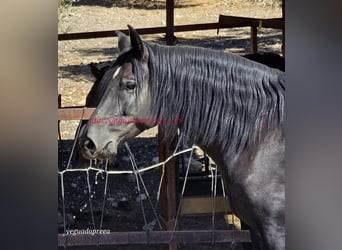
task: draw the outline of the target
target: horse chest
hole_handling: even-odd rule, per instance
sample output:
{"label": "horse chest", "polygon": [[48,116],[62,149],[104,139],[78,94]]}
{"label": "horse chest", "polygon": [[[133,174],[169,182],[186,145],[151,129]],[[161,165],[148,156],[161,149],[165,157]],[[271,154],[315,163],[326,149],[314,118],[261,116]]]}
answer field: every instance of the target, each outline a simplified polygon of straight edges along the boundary
{"label": "horse chest", "polygon": [[239,156],[232,160],[225,160],[224,169],[225,176],[222,178],[226,179],[226,186],[232,209],[238,216],[248,224],[257,226],[263,223],[265,219],[270,217],[282,220],[285,208],[285,174],[283,162],[284,152],[284,142],[281,140],[275,140],[275,138],[270,138],[270,140],[265,140],[263,144],[246,151]]}

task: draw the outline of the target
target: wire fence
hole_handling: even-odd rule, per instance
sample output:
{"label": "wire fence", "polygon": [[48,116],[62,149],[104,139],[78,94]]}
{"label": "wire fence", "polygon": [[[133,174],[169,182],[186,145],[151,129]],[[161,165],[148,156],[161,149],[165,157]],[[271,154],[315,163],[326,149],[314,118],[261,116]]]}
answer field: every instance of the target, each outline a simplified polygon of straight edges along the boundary
{"label": "wire fence", "polygon": [[[144,220],[143,230],[147,233],[152,233],[156,225],[160,231],[165,230],[156,211],[160,198],[162,182],[164,180],[166,164],[176,157],[190,152],[189,158],[187,159],[185,176],[179,199],[179,203],[176,216],[174,220],[173,229],[168,235],[167,242],[176,242],[181,241],[182,237],[177,230],[181,211],[182,202],[189,174],[190,165],[194,151],[200,149],[200,148],[194,145],[187,149],[179,150],[180,148],[182,138],[180,135],[174,152],[166,160],[143,168],[138,168],[134,155],[127,142],[124,145],[128,153],[132,170],[108,170],[108,160],[105,161],[105,164],[93,166],[93,160],[90,160],[88,168],[70,168],[70,158],[67,167],[63,170],[57,172],[60,177],[60,182],[63,211],[63,234],[64,236],[68,235],[70,238],[70,230],[67,230],[66,225],[66,220],[64,186],[64,174],[72,172],[85,172],[86,174],[88,191],[88,202],[91,214],[91,222],[93,227],[92,232],[98,232],[95,230],[103,230],[104,206],[108,188],[108,178],[112,175],[133,174],[135,177],[136,184],[139,194],[143,192],[146,196],[154,217],[152,221],[148,221],[146,217],[146,208],[142,199],[140,201],[141,210]],[[102,207],[99,227],[97,229],[95,225],[94,213],[92,205],[92,193],[89,175],[89,171],[96,171],[96,178],[99,173],[100,174],[105,176],[105,183],[103,191]],[[220,232],[215,229],[215,200],[217,193],[218,172],[217,167],[210,168],[212,209],[211,218],[211,231],[210,231],[212,242],[220,242]],[[155,204],[152,204],[151,198],[141,175],[144,172],[155,169],[156,168],[161,168],[161,175]],[[235,242],[239,239],[242,241],[248,239],[248,235],[240,235],[241,233],[235,231],[233,227],[229,236],[230,242]],[[226,194],[223,183],[221,178],[221,182],[223,193],[223,197],[227,200]],[[111,234],[111,237],[118,237],[117,233]],[[225,216],[228,216],[228,208],[225,211]],[[74,233],[74,236],[79,237],[81,236]],[[86,236],[82,235],[83,241]],[[156,237],[156,242],[158,242],[158,237]],[[84,244],[84,242],[79,243],[78,244]],[[229,226],[227,221],[227,228]]]}

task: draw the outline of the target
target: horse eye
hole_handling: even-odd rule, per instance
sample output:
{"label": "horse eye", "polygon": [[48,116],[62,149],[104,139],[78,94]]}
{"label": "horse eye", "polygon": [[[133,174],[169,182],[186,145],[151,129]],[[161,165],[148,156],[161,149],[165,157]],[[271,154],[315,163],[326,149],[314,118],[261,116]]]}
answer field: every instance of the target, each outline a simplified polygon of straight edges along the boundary
{"label": "horse eye", "polygon": [[134,90],[136,87],[136,82],[132,81],[130,81],[126,83],[125,88],[127,90]]}

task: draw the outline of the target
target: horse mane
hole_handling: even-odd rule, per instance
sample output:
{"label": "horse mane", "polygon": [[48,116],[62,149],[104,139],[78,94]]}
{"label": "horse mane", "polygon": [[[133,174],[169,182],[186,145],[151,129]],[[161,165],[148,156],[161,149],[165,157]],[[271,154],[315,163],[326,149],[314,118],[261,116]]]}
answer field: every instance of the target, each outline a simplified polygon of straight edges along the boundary
{"label": "horse mane", "polygon": [[[238,55],[200,48],[180,46],[174,47],[163,46],[152,43],[144,43],[148,50],[149,56],[150,91],[152,100],[151,110],[154,117],[168,121],[179,118],[183,119],[183,123],[164,123],[164,131],[167,138],[171,138],[176,135],[177,129],[180,128],[184,136],[195,144],[208,146],[215,143],[222,143],[227,153],[239,153],[249,144],[259,139],[262,124],[266,124],[268,128],[276,126],[283,126],[284,120],[284,108],[285,80],[283,72],[249,60]],[[141,76],[141,70],[134,62],[133,66],[136,72]]]}

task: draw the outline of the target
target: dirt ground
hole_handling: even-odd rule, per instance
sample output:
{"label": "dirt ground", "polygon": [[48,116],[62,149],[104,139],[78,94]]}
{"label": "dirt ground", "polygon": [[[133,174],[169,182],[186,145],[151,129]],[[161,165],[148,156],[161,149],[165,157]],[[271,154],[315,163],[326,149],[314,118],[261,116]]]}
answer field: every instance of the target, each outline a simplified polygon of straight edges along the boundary
{"label": "dirt ground", "polygon": [[[79,0],[70,7],[59,14],[59,20],[58,33],[64,33],[125,29],[129,23],[136,28],[165,26],[165,1],[158,1],[130,0],[126,1],[112,0]],[[62,94],[62,106],[82,106],[85,102],[85,98],[95,79],[91,74],[89,64],[94,63],[105,64],[117,58],[117,38],[100,38],[58,42],[58,94]],[[268,4],[268,0],[220,0],[216,1],[196,0],[176,0],[175,15],[175,25],[217,22],[219,14],[249,17],[266,18],[274,18],[281,17],[281,8],[276,5]],[[112,176],[108,180],[108,187],[104,210],[103,228],[113,231],[141,231],[144,225],[141,206],[137,200],[139,196],[134,177],[127,175]],[[234,29],[221,29],[218,35],[215,30],[183,32],[175,34],[178,42],[175,46],[188,45],[203,47],[242,54],[249,53],[249,28],[236,28]],[[64,175],[63,187],[65,192],[64,205],[67,215],[66,220],[68,229],[93,227],[90,209],[87,179],[84,173],[75,172]],[[154,128],[145,132],[129,142],[131,148],[139,167],[145,167],[156,162],[158,154],[156,135],[158,130]],[[59,143],[59,170],[65,169],[69,157],[78,121],[61,121],[61,137],[64,141]],[[98,227],[101,216],[105,176],[90,172],[90,179],[92,199],[92,207],[95,223]],[[261,29],[258,34],[258,50],[263,51],[281,53],[281,31],[266,29]],[[160,170],[153,170],[144,174],[143,178],[152,199],[152,204],[156,203],[156,194],[160,178]],[[200,217],[182,218],[182,228],[210,229],[210,218]],[[130,169],[130,164],[125,147],[120,147],[116,163],[110,166],[110,169]],[[229,244],[207,245],[192,245],[182,246],[181,249],[231,249]],[[143,250],[152,249],[167,249],[167,245],[159,246],[124,246],[112,247],[107,249],[125,249],[130,250],[138,247]],[[59,185],[59,232],[63,232],[63,200],[61,196],[61,185]],[[141,36],[146,40],[165,44],[164,34]],[[145,199],[146,215],[150,223],[154,215]],[[225,229],[226,226],[222,218],[217,218],[217,229]],[[72,160],[72,167],[78,165]],[[80,249],[92,249],[90,248],[76,248]],[[155,206],[158,213],[159,207]]]}

